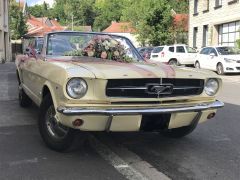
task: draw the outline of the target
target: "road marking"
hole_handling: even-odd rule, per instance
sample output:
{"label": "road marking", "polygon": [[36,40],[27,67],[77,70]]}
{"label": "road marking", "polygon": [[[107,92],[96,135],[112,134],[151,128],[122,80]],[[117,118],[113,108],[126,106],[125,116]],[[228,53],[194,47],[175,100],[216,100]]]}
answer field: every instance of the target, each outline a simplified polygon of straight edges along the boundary
{"label": "road marking", "polygon": [[[170,178],[166,176],[166,175],[160,172],[151,165],[132,152],[123,147],[118,147],[111,143],[107,142],[108,145],[106,145],[101,142],[94,135],[90,134],[89,137],[90,143],[91,145],[99,155],[109,163],[120,173],[127,179],[136,180],[170,180]],[[114,151],[111,150],[114,149]],[[118,155],[121,154],[120,156]]]}
{"label": "road marking", "polygon": [[7,163],[10,165],[8,166],[13,166],[25,164],[29,164],[38,163],[38,161],[39,163],[38,158],[34,158],[32,159],[28,159],[16,161],[14,161]]}

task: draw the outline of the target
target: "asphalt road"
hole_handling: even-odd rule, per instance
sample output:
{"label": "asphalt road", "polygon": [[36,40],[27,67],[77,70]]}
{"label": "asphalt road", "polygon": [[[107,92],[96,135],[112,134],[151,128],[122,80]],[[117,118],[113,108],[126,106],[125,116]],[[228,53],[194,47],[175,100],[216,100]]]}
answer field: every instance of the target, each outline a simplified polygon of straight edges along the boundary
{"label": "asphalt road", "polygon": [[153,133],[89,133],[87,142],[76,151],[69,153],[58,153],[50,150],[44,145],[38,132],[36,124],[38,113],[38,108],[34,106],[28,109],[23,109],[19,107],[17,99],[17,84],[15,74],[15,68],[13,64],[0,65],[0,179],[71,179],[127,179],[174,179],[178,180],[185,179],[233,180],[240,179],[240,98],[239,94],[240,84],[240,75],[223,76],[224,86],[219,98],[226,103],[224,108],[218,111],[217,116],[213,119],[203,124],[200,124],[192,134],[184,138],[178,140],[165,138],[157,134]]}

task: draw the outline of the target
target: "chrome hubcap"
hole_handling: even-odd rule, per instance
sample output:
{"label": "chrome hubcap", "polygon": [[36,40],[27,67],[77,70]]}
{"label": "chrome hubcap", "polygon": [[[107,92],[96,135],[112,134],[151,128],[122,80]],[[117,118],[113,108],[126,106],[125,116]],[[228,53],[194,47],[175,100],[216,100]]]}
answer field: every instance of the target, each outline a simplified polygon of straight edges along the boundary
{"label": "chrome hubcap", "polygon": [[51,105],[47,111],[46,116],[45,114],[46,125],[49,135],[58,140],[65,138],[65,137],[67,134],[69,130],[70,129],[66,127],[61,124],[57,121],[55,117],[56,113],[53,104],[52,107]]}

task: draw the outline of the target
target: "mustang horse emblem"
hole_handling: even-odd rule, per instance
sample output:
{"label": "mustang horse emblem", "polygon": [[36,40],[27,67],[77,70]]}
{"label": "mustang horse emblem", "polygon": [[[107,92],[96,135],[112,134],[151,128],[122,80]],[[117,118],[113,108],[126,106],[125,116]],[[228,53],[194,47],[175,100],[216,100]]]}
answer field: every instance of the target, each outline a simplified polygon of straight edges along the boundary
{"label": "mustang horse emblem", "polygon": [[150,94],[158,94],[156,95],[165,94],[171,94],[173,90],[173,85],[169,84],[148,84],[147,87],[147,93]]}

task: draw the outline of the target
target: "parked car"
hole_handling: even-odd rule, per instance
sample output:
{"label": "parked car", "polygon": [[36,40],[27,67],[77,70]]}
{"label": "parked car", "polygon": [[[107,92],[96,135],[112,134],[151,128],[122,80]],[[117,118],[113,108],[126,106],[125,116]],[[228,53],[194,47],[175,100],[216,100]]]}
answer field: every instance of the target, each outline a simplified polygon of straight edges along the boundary
{"label": "parked car", "polygon": [[[32,52],[26,55],[19,55],[16,60],[17,72],[19,83],[19,104],[23,107],[27,107],[34,103],[40,107],[40,111],[38,123],[39,130],[42,137],[47,146],[57,151],[63,151],[70,148],[77,134],[80,139],[84,139],[80,132],[87,131],[156,131],[168,137],[182,137],[192,132],[196,127],[198,123],[202,123],[207,119],[213,118],[218,108],[223,107],[223,103],[215,99],[216,95],[219,91],[222,85],[222,81],[215,73],[202,70],[197,71],[190,68],[182,67],[177,68],[167,65],[150,61],[144,61],[130,41],[126,38],[121,36],[99,33],[65,32],[53,32],[46,35],[44,39],[44,44],[40,54],[34,52],[34,47],[30,47]],[[58,43],[62,41],[66,42],[57,49]]]}
{"label": "parked car", "polygon": [[195,62],[195,66],[196,68],[200,68],[207,69],[215,71],[219,74],[221,75],[227,73],[240,73],[240,50],[236,48],[232,47],[222,46],[215,46],[211,47],[206,47],[201,50],[196,58]]}
{"label": "parked car", "polygon": [[154,48],[155,47],[140,47],[142,48],[137,48],[137,49],[140,54],[141,55],[146,59],[150,59],[151,53]]}
{"label": "parked car", "polygon": [[164,46],[159,46],[154,48],[151,54],[151,60],[158,61],[158,62],[167,63],[171,65],[194,65],[195,59],[197,52],[195,49],[183,44],[174,44],[176,45]]}

